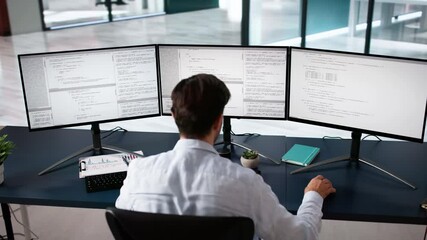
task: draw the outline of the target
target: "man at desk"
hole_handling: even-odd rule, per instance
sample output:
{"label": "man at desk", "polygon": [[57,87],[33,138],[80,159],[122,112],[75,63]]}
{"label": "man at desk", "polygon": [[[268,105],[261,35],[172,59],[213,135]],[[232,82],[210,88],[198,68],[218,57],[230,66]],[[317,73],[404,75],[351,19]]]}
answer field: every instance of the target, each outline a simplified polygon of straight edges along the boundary
{"label": "man at desk", "polygon": [[129,166],[127,176],[116,203],[117,208],[127,209],[146,212],[157,212],[171,214],[192,215],[229,216],[247,216],[254,221],[256,233],[264,239],[317,239],[320,231],[323,199],[335,190],[330,181],[319,175],[310,181],[305,189],[305,194],[297,215],[291,214],[282,206],[269,186],[253,171],[221,157],[214,149],[213,145],[221,130],[224,108],[230,97],[230,93],[225,84],[213,75],[199,74],[183,80],[175,87],[172,93],[172,114],[179,129],[180,137],[173,150],[131,162]]}

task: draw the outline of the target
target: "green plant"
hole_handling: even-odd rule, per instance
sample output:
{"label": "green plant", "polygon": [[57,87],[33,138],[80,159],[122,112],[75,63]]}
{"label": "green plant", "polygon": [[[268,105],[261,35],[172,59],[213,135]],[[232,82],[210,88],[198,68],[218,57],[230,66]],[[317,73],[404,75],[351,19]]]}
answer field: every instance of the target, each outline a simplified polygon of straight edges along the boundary
{"label": "green plant", "polygon": [[254,159],[258,157],[258,152],[254,150],[246,150],[242,153],[242,157],[246,159]]}
{"label": "green plant", "polygon": [[8,135],[6,134],[4,134],[4,135],[0,137],[0,164],[4,164],[3,163],[6,159],[11,153],[13,149],[15,146],[15,144],[11,141],[6,140],[6,139]]}

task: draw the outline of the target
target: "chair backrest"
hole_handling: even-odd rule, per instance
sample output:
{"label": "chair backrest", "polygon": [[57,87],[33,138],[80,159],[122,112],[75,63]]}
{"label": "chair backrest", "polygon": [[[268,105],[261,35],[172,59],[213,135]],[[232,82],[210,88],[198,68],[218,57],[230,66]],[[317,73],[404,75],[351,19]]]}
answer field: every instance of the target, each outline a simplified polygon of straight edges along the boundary
{"label": "chair backrest", "polygon": [[254,235],[254,223],[250,218],[244,217],[222,217],[200,216],[173,215],[167,214],[149,213],[132,211],[113,208],[107,208],[106,213],[106,218],[109,226],[116,240],[135,240],[139,239],[156,240],[174,239],[221,240],[252,240]]}

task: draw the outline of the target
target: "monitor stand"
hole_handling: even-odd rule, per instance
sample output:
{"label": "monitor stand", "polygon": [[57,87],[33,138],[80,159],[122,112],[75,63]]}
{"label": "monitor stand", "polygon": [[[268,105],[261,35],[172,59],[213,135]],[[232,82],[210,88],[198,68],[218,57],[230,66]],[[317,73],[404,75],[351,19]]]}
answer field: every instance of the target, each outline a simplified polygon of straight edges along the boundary
{"label": "monitor stand", "polygon": [[[252,149],[242,144],[236,143],[232,141],[231,136],[231,122],[230,117],[224,116],[223,119],[223,140],[224,141],[215,143],[215,146],[219,145],[223,145],[221,149],[219,150],[217,149],[218,153],[222,156],[227,158],[231,158],[231,149],[229,149],[233,146],[236,146],[246,150],[252,150]],[[281,164],[281,160],[275,160],[259,152],[258,151],[259,156],[263,157],[277,164]]]}
{"label": "monitor stand", "polygon": [[109,146],[107,145],[101,146],[101,139],[100,132],[99,123],[93,123],[91,128],[93,144],[92,146],[88,146],[83,148],[76,152],[69,155],[58,161],[52,165],[37,174],[40,176],[49,173],[55,170],[55,168],[64,163],[80,155],[88,152],[93,151],[95,155],[99,155],[102,154],[104,150],[107,150],[119,153],[125,153],[137,155],[143,157],[143,155],[124,149],[113,146]]}
{"label": "monitor stand", "polygon": [[361,141],[361,132],[353,131],[351,137],[352,135],[351,151],[350,156],[346,155],[335,157],[328,160],[323,161],[292,171],[291,174],[299,173],[308,171],[320,166],[331,164],[336,162],[349,161],[357,164],[362,163],[374,168],[392,177],[410,187],[415,190],[417,188],[411,184],[399,177],[380,167],[371,161],[359,158],[360,145]]}

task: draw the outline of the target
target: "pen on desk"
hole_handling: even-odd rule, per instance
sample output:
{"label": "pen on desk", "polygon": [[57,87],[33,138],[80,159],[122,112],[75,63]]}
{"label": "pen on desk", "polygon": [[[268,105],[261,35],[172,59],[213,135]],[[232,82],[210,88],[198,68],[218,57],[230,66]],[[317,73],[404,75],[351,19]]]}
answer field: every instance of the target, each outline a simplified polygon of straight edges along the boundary
{"label": "pen on desk", "polygon": [[127,164],[125,165],[129,165],[129,160],[128,162],[127,156],[122,156],[122,160]]}
{"label": "pen on desk", "polygon": [[133,154],[128,154],[130,155],[126,155],[122,156],[122,160],[128,165],[130,164],[128,163],[132,160],[137,158],[139,156],[137,156]]}

